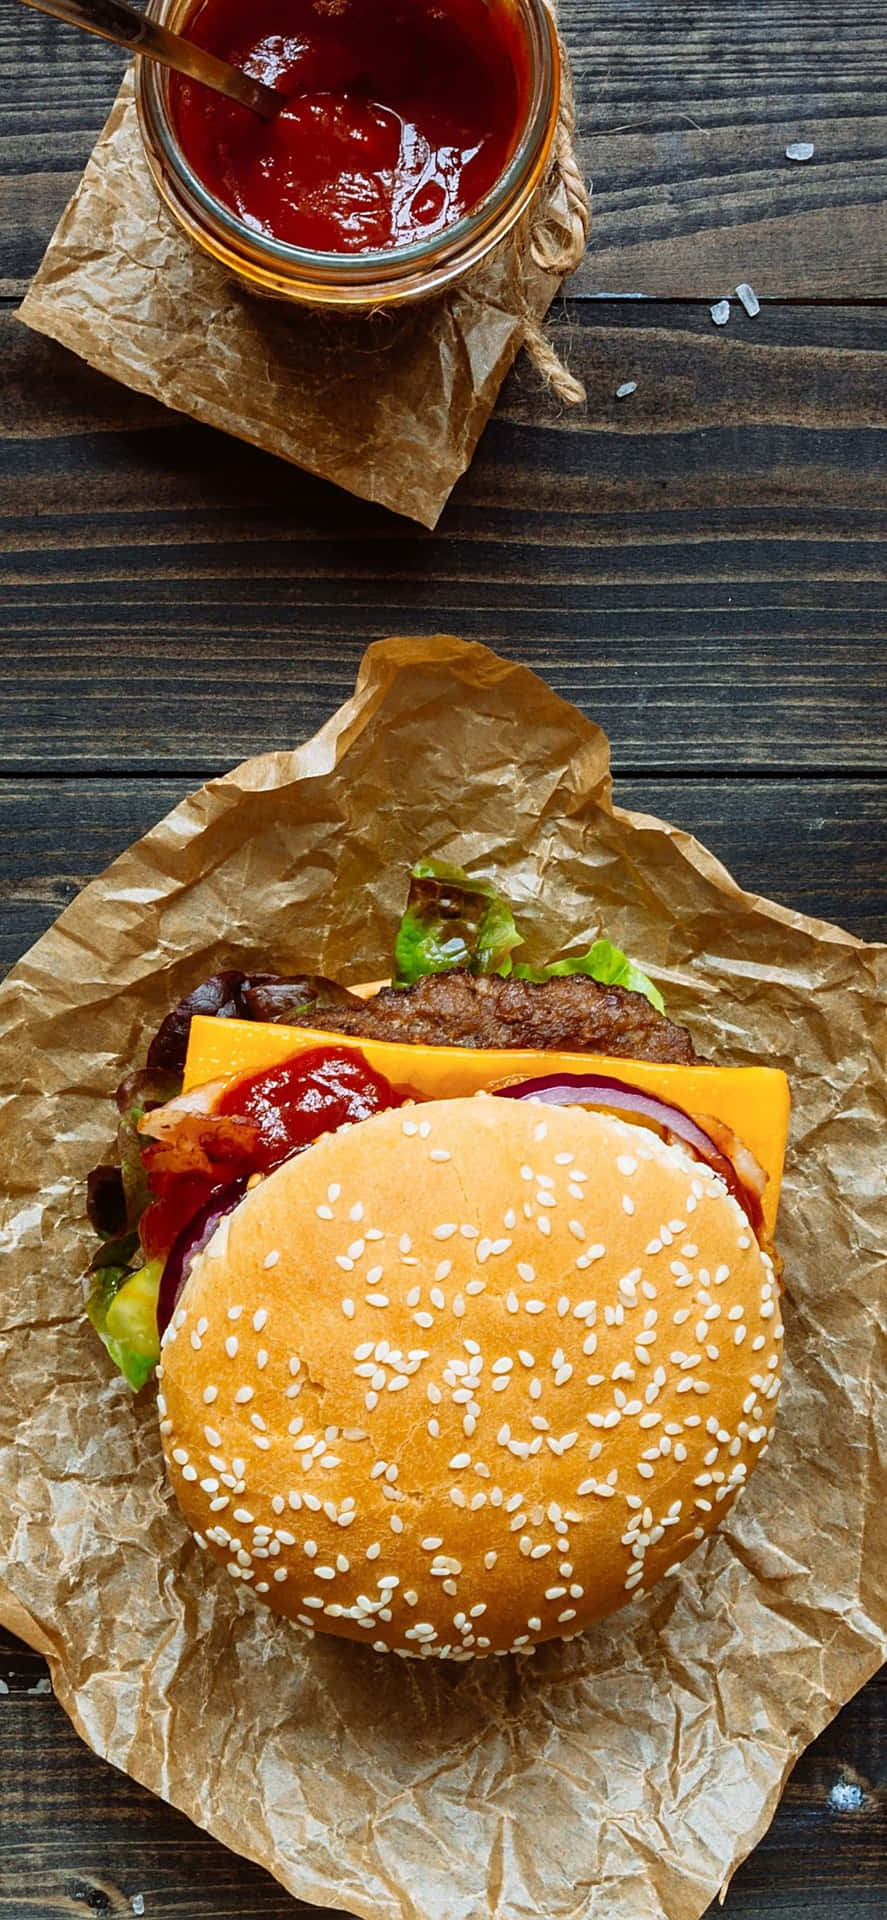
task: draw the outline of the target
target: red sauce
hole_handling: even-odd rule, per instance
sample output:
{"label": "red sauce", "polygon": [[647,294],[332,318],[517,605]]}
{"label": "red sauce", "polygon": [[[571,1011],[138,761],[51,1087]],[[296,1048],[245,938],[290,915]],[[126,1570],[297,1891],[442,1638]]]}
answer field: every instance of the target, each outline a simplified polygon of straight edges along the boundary
{"label": "red sauce", "polygon": [[148,1141],[141,1153],[153,1199],[140,1219],[139,1233],[146,1259],[165,1254],[189,1222],[210,1199],[239,1177],[269,1171],[309,1146],[323,1134],[386,1109],[403,1105],[411,1094],[397,1090],[358,1053],[342,1048],[319,1048],[298,1055],[270,1069],[238,1079],[223,1093],[211,1114],[184,1114],[175,1134],[162,1141]]}
{"label": "red sauce", "polygon": [[205,1204],[211,1195],[221,1190],[227,1177],[234,1178],[220,1167],[213,1175],[161,1177],[162,1193],[158,1191],[149,1172],[149,1184],[155,1197],[142,1213],[139,1223],[139,1239],[146,1260],[164,1257],[180,1233]]}
{"label": "red sauce", "polygon": [[403,246],[437,235],[468,211],[495,185],[514,149],[529,85],[525,44],[507,0],[313,0],[204,0],[187,23],[189,38],[284,92],[291,101],[271,124],[198,84],[171,75],[171,115],[184,156],[206,187],[253,230],[305,249],[354,254]]}
{"label": "red sauce", "polygon": [[246,1119],[255,1131],[255,1143],[249,1154],[249,1171],[267,1171],[310,1145],[322,1134],[404,1103],[404,1096],[396,1091],[384,1076],[375,1072],[360,1054],[318,1048],[256,1074],[240,1079],[219,1098],[216,1113]]}

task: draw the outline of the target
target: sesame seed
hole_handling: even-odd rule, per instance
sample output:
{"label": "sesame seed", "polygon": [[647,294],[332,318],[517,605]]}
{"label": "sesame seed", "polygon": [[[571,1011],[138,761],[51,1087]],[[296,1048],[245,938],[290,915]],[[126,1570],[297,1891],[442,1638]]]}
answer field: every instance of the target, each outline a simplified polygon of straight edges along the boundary
{"label": "sesame seed", "polygon": [[239,1343],[236,1335],[229,1335],[225,1341],[225,1349],[227,1356],[233,1359],[237,1355]]}
{"label": "sesame seed", "polygon": [[433,1229],[433,1237],[437,1240],[446,1240],[452,1237],[458,1230],[457,1223],[441,1223]]}

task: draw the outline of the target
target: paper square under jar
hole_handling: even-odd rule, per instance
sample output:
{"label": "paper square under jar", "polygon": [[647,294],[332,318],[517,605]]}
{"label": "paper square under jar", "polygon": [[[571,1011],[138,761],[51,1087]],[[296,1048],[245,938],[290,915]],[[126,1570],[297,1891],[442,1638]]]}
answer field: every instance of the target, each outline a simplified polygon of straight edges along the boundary
{"label": "paper square under jar", "polygon": [[[885,1648],[885,1404],[878,1362],[887,1225],[883,1177],[887,950],[740,891],[720,864],[684,832],[611,806],[607,742],[600,731],[529,672],[476,645],[444,637],[381,642],[366,654],[353,698],[301,749],[263,755],[189,797],[79,896],[0,989],[0,1094],[7,1114],[0,1412],[0,1617],[48,1656],[58,1698],[88,1744],[307,1900],[380,1920],[696,1920],[768,1825],[793,1760],[877,1666]],[[572,1643],[547,1643],[534,1658],[417,1665],[277,1623],[192,1543],[165,1484],[151,1394],[134,1401],[83,1318],[77,1279],[92,1246],[83,1211],[85,1173],[110,1147],[113,1089],[166,1008],[200,978],[231,962],[377,978],[403,901],[406,863],[424,850],[486,869],[511,897],[532,959],[606,931],[656,974],[674,1018],[690,1023],[702,1053],[741,1065],[762,1057],[790,1073],[795,1111],[778,1238],[786,1264],[786,1373],[774,1441],[741,1502],[675,1577]]]}
{"label": "paper square under jar", "polygon": [[[541,321],[559,287],[559,276],[541,270],[527,251],[519,257],[517,229],[467,280],[433,301],[368,316],[340,316],[252,296],[188,241],[158,198],[143,151],[129,72],[75,194],[63,215],[17,316],[103,372],[206,425],[222,430],[431,528],[471,458],[526,331],[526,312]],[[545,224],[553,230],[571,225],[562,174],[557,170],[543,189]]]}

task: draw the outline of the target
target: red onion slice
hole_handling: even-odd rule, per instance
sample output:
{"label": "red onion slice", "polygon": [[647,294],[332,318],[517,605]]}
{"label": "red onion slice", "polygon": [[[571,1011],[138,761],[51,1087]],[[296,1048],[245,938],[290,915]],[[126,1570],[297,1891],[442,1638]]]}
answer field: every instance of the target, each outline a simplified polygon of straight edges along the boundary
{"label": "red onion slice", "polygon": [[194,1260],[207,1244],[221,1220],[237,1206],[245,1194],[250,1176],[245,1175],[217,1189],[180,1231],[167,1256],[162,1273],[157,1304],[157,1332],[162,1336],[172,1317]]}
{"label": "red onion slice", "polygon": [[636,1115],[663,1129],[668,1137],[680,1141],[722,1178],[759,1238],[763,1229],[763,1215],[758,1194],[741,1179],[732,1162],[711,1137],[692,1117],[679,1108],[619,1079],[605,1076],[561,1074],[538,1078],[495,1089],[497,1096],[528,1100],[533,1099],[552,1105],[580,1104],[589,1107],[613,1109],[628,1117]]}

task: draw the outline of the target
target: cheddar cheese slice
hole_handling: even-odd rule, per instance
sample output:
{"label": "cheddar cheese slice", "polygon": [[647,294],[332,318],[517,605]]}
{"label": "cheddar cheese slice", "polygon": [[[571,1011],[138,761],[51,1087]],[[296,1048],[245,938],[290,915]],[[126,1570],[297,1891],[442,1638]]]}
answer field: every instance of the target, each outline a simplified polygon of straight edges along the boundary
{"label": "cheddar cheese slice", "polygon": [[335,1046],[360,1051],[375,1070],[424,1099],[468,1096],[508,1080],[563,1073],[608,1075],[666,1100],[704,1123],[706,1115],[720,1120],[743,1141],[768,1176],[762,1202],[766,1234],[774,1233],[786,1147],[790,1107],[789,1085],[783,1071],[767,1067],[729,1067],[651,1063],[598,1055],[536,1050],[476,1050],[408,1044],[332,1034],[312,1029],[195,1015],[191,1023],[184,1081],[185,1091],[207,1083],[255,1074],[313,1048]]}

